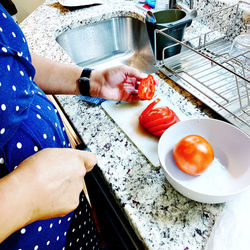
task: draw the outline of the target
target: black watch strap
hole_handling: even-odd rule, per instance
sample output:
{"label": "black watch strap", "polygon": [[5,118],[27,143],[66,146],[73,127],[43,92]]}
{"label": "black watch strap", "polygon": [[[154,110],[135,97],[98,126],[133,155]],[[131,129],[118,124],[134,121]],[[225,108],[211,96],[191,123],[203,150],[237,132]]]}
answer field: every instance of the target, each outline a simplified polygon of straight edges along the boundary
{"label": "black watch strap", "polygon": [[90,78],[91,72],[94,70],[90,68],[83,68],[81,75],[81,77],[85,77]]}
{"label": "black watch strap", "polygon": [[81,76],[78,80],[79,86],[79,90],[81,94],[81,95],[86,96],[91,96],[90,93],[90,76],[93,69],[88,68],[84,68],[81,74]]}

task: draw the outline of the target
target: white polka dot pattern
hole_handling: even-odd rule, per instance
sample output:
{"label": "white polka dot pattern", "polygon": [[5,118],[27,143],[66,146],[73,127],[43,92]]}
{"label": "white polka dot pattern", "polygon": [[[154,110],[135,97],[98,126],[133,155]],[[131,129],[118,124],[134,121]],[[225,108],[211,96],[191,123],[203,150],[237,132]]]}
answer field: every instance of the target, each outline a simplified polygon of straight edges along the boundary
{"label": "white polka dot pattern", "polygon": [[2,51],[6,53],[7,53],[7,49],[4,47],[2,47]]}
{"label": "white polka dot pattern", "polygon": [[6,110],[6,105],[4,104],[1,105],[1,110],[4,111]]}
{"label": "white polka dot pattern", "polygon": [[[100,249],[99,246],[99,242],[96,228],[91,216],[91,211],[89,206],[84,195],[83,196],[83,192],[81,195],[80,203],[75,213],[76,216],[73,217],[73,221],[71,222],[71,226],[69,231],[67,232],[67,236],[70,240],[67,245],[69,249]],[[79,221],[84,222],[79,224]],[[82,212],[86,210],[86,213]]]}

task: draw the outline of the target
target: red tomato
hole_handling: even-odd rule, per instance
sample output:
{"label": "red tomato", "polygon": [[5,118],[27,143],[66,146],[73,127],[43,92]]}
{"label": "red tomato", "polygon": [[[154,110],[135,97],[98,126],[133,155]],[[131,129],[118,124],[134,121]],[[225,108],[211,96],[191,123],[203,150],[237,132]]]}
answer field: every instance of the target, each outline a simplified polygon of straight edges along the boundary
{"label": "red tomato", "polygon": [[148,75],[148,77],[141,80],[141,82],[138,88],[138,96],[139,96],[141,100],[151,100],[153,98],[155,91],[155,85],[156,83],[152,75]]}
{"label": "red tomato", "polygon": [[189,135],[180,140],[174,148],[173,153],[173,157],[179,169],[184,172],[191,175],[199,175],[207,169],[208,167],[212,162],[214,158],[214,152],[211,145],[202,137],[198,135]]}
{"label": "red tomato", "polygon": [[141,114],[139,118],[139,122],[143,128],[144,127],[147,130],[152,134],[157,136],[161,136],[166,129],[172,125],[179,121],[179,119],[175,113],[170,109],[167,106],[155,108],[153,107],[161,100],[158,98],[147,106],[147,107]]}

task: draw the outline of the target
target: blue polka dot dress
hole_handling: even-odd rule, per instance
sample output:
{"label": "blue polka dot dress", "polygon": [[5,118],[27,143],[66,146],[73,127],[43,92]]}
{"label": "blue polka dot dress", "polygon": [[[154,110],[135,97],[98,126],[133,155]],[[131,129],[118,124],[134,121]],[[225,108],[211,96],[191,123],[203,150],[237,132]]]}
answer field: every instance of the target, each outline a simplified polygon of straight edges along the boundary
{"label": "blue polka dot dress", "polygon": [[[57,147],[63,148],[71,147],[66,132],[57,110],[42,91],[33,80],[35,75],[35,70],[31,62],[31,58],[26,40],[22,32],[8,13],[0,3],[0,178],[11,172],[25,159],[42,149]],[[33,223],[22,228],[13,234],[0,244],[0,250],[4,249],[8,250],[19,249],[25,250],[50,249],[99,249],[99,242],[96,228],[92,218],[91,211],[84,195],[81,194],[79,207],[73,212],[63,217],[39,221]]]}

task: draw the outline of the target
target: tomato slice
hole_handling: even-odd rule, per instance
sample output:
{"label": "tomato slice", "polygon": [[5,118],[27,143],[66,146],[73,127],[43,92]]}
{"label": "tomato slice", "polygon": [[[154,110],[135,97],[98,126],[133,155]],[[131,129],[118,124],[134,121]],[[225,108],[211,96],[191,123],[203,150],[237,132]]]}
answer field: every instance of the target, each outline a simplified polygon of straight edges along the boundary
{"label": "tomato slice", "polygon": [[139,118],[139,120],[142,119],[140,120],[144,119],[145,116],[146,118],[146,114],[148,114],[159,101],[160,103],[160,99],[158,97],[156,100],[149,104],[146,108],[141,114]]}
{"label": "tomato slice", "polygon": [[161,130],[160,130],[153,133],[153,135],[160,136],[167,130],[165,129]]}
{"label": "tomato slice", "polygon": [[157,109],[156,108],[154,114],[153,111],[148,113],[147,117],[145,117],[144,121],[144,125],[148,127],[151,127],[159,124],[168,122],[169,121],[173,118],[173,114],[171,113],[174,112],[169,110],[167,111],[160,111]]}
{"label": "tomato slice", "polygon": [[138,91],[138,96],[139,96],[141,100],[151,100],[153,98],[155,91],[155,85],[156,83],[152,75],[148,75],[148,77],[141,80],[141,83],[139,84]]}
{"label": "tomato slice", "polygon": [[164,131],[168,128],[174,124],[178,121],[176,116],[172,116],[174,117],[171,117],[171,119],[168,119],[166,123],[165,121],[159,124],[148,128],[148,129],[151,133],[156,132],[161,130],[165,130]]}
{"label": "tomato slice", "polygon": [[154,135],[161,136],[165,131],[168,128],[174,124],[179,121],[179,119],[172,109],[170,109],[166,106],[154,108],[156,104],[161,100],[159,99],[158,99],[148,105],[146,109],[142,112],[139,118],[139,122],[141,125],[143,127],[152,134]]}
{"label": "tomato slice", "polygon": [[193,175],[199,175],[207,169],[212,162],[214,158],[214,152],[212,147],[208,141],[207,141],[202,137],[198,135],[189,135],[180,140],[174,148],[173,153],[173,157],[176,164],[180,170],[188,174]]}

